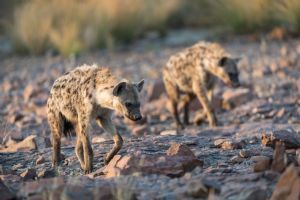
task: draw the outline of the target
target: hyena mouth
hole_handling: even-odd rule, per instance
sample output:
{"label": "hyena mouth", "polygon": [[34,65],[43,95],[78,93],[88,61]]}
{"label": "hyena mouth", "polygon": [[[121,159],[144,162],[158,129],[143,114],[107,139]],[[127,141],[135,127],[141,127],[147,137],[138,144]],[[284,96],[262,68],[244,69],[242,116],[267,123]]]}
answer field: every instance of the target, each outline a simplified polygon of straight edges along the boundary
{"label": "hyena mouth", "polygon": [[239,87],[240,85],[238,76],[235,74],[229,74],[229,75],[231,81],[231,85],[234,87]]}
{"label": "hyena mouth", "polygon": [[142,119],[142,116],[140,115],[125,115],[126,117],[133,121],[138,121]]}

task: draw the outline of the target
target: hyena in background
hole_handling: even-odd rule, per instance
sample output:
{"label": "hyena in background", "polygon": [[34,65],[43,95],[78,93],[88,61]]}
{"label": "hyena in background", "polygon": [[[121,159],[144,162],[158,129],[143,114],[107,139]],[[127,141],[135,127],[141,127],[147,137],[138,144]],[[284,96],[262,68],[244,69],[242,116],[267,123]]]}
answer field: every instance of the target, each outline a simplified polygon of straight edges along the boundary
{"label": "hyena in background", "polygon": [[184,117],[183,121],[186,126],[189,122],[189,111],[188,107],[191,100],[195,97],[197,97],[201,104],[208,119],[210,127],[213,127],[217,125],[217,121],[214,113],[210,105],[210,102],[212,98],[212,90],[217,78],[221,79],[224,83],[237,88],[239,84],[237,64],[239,59],[233,58],[219,45],[215,43],[204,42],[200,42],[184,50],[172,56],[171,56],[163,70],[163,79],[167,93],[172,105],[172,113],[178,128],[184,128],[179,118],[177,107],[180,97],[180,92],[185,94],[182,100],[184,109]]}
{"label": "hyena in background", "polygon": [[48,121],[51,129],[53,142],[53,155],[52,162],[53,166],[57,166],[61,160],[60,147],[60,141],[62,134],[66,134],[69,127],[74,128],[77,136],[77,141],[75,151],[81,166],[85,173],[91,173],[93,166],[93,153],[88,134],[88,130],[91,120],[96,119],[97,124],[113,136],[114,141],[114,145],[111,151],[105,156],[104,160],[106,164],[113,158],[122,147],[123,141],[121,137],[113,124],[111,119],[112,111],[115,110],[131,120],[136,121],[141,119],[139,95],[138,94],[142,89],[144,84],[143,80],[138,83],[133,83],[126,81],[119,81],[112,75],[108,69],[99,67],[95,65],[91,66],[84,65],[69,72],[60,77],[54,82],[47,104],[47,109]]}

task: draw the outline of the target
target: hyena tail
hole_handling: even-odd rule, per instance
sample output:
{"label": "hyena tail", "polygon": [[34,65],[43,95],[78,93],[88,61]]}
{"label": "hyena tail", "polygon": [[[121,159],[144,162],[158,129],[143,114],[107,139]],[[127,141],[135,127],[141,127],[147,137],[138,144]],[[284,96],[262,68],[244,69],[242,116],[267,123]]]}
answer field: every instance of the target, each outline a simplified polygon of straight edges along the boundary
{"label": "hyena tail", "polygon": [[70,122],[62,115],[63,125],[62,123],[63,129],[63,135],[66,137],[70,137],[74,135],[75,134],[75,130],[74,125]]}

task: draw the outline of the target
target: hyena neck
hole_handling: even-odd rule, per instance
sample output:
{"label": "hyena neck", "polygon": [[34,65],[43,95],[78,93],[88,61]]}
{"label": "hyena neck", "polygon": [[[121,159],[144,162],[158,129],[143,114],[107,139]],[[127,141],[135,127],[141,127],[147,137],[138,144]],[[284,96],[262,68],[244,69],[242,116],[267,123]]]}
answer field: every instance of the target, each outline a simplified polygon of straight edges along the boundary
{"label": "hyena neck", "polygon": [[113,110],[115,109],[114,106],[114,97],[112,93],[112,90],[106,90],[106,91],[99,93],[98,93],[96,98],[97,100],[97,104],[101,106],[103,108],[105,108]]}

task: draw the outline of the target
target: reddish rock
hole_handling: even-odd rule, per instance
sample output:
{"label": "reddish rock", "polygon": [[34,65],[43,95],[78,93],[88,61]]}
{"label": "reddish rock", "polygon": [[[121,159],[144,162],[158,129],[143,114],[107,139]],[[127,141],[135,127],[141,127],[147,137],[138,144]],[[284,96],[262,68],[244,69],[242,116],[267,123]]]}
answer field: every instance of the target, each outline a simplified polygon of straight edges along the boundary
{"label": "reddish rock", "polygon": [[51,143],[50,138],[46,137],[39,137],[35,135],[31,135],[19,142],[15,141],[16,142],[12,142],[5,148],[0,150],[0,152],[12,152],[23,151],[27,151],[41,149],[47,148],[52,146]]}
{"label": "reddish rock", "polygon": [[166,136],[169,135],[177,135],[177,130],[164,130],[160,132],[160,135]]}
{"label": "reddish rock", "polygon": [[271,200],[280,200],[284,199],[289,200],[299,200],[300,198],[300,176],[299,172],[295,167],[294,165],[290,165],[284,172],[280,177],[276,185],[272,195]]}
{"label": "reddish rock", "polygon": [[226,109],[231,109],[235,107],[239,106],[245,103],[250,101],[253,96],[249,88],[239,88],[237,89],[227,89],[223,94],[223,103],[222,107]]}
{"label": "reddish rock", "polygon": [[44,169],[38,173],[37,176],[39,178],[44,178],[55,177],[55,171],[51,169]]}
{"label": "reddish rock", "polygon": [[225,150],[240,149],[241,149],[245,146],[245,142],[243,141],[233,141],[229,139],[224,139],[220,138],[222,139],[218,139],[214,141],[214,145],[218,148],[221,148]]}
{"label": "reddish rock", "polygon": [[132,133],[137,136],[143,136],[143,135],[147,134],[147,133],[149,130],[148,126],[146,125],[148,124],[143,124],[145,125],[136,126],[132,129]]}
{"label": "reddish rock", "polygon": [[34,169],[28,169],[19,175],[22,177],[24,181],[30,180],[34,180],[35,178],[36,176],[37,178],[36,170]]}
{"label": "reddish rock", "polygon": [[0,152],[10,152],[25,151],[36,150],[37,148],[36,139],[34,139],[38,136],[34,135],[31,135],[27,137],[22,141],[11,145],[6,148],[2,149],[0,149]]}
{"label": "reddish rock", "polygon": [[266,170],[270,169],[271,161],[271,160],[269,157],[265,156],[252,156],[251,159],[253,162],[253,171],[256,172],[266,171]]}
{"label": "reddish rock", "polygon": [[126,175],[134,173],[151,174],[163,174],[172,177],[178,176],[182,176],[185,172],[193,170],[195,167],[203,165],[203,162],[197,159],[191,150],[185,145],[173,144],[168,150],[166,155],[145,155],[139,156],[133,155],[119,156],[115,156],[112,160],[106,167],[103,171],[107,177],[112,177],[120,175]]}
{"label": "reddish rock", "polygon": [[273,171],[282,172],[285,168],[287,165],[287,156],[285,152],[285,148],[284,143],[283,143],[279,141],[277,142],[276,143],[275,150],[273,155],[273,159],[272,163],[271,168]]}
{"label": "reddish rock", "polygon": [[285,147],[285,148],[289,149],[290,148],[300,148],[300,135],[298,134],[293,130],[290,131],[286,130],[276,130],[274,131],[269,131],[271,132],[264,131],[262,134],[261,141],[264,146],[270,146],[273,148],[274,148],[277,141],[280,141],[284,143]]}
{"label": "reddish rock", "polygon": [[167,150],[166,154],[169,156],[189,156],[195,158],[195,156],[193,152],[188,148],[188,146],[181,144],[175,143],[174,142],[168,150]]}

